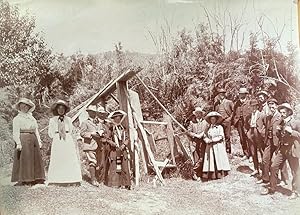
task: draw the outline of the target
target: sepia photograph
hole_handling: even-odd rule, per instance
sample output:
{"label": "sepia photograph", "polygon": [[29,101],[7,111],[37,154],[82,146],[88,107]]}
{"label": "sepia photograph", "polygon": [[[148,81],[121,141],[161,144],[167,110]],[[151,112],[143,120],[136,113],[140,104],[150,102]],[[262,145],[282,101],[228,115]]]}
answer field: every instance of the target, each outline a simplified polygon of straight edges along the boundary
{"label": "sepia photograph", "polygon": [[232,215],[300,215],[300,0],[0,0],[0,215]]}

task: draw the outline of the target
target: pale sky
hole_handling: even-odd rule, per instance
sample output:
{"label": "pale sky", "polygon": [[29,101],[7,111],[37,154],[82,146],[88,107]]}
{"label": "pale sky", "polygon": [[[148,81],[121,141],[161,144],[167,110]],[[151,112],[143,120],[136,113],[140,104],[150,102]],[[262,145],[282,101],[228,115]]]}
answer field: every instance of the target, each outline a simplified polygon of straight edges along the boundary
{"label": "pale sky", "polygon": [[[170,27],[169,39],[175,36],[177,31],[183,29],[192,30],[198,22],[207,22],[203,8],[204,6],[208,11],[222,14],[225,10],[230,12],[232,18],[239,17],[243,14],[243,26],[241,30],[245,32],[245,43],[248,42],[249,33],[258,31],[257,19],[261,16],[265,16],[264,29],[270,36],[275,36],[277,31],[279,32],[285,24],[285,27],[280,42],[284,52],[288,41],[293,41],[296,45],[298,44],[297,27],[297,7],[292,0],[7,0],[11,3],[19,5],[22,13],[28,12],[36,17],[37,31],[42,31],[47,44],[56,52],[61,52],[68,55],[80,51],[83,53],[96,53],[113,50],[116,43],[121,41],[125,50],[147,53],[156,53],[156,48],[149,33],[150,31],[156,39],[161,33],[161,26],[166,26],[167,22]],[[225,32],[229,34],[229,27]],[[230,23],[226,21],[226,26]]]}

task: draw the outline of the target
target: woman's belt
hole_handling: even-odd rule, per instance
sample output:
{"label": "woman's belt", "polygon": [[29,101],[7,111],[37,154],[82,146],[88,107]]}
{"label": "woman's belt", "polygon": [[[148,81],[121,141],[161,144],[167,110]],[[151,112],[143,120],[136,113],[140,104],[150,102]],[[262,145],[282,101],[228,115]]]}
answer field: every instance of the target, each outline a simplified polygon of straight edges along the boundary
{"label": "woman's belt", "polygon": [[20,133],[35,133],[35,129],[22,129],[21,128]]}
{"label": "woman's belt", "polygon": [[[65,131],[65,133],[69,133],[69,131]],[[59,133],[59,131],[54,132],[57,133]]]}

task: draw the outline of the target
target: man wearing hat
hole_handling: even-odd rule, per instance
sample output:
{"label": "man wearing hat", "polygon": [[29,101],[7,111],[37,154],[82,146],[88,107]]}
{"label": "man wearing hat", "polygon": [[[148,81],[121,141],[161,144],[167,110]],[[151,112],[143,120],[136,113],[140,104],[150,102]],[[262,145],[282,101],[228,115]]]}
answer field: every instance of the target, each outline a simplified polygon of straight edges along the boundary
{"label": "man wearing hat", "polygon": [[271,194],[275,192],[277,186],[277,182],[278,174],[280,168],[286,160],[288,160],[291,170],[293,176],[292,185],[292,194],[289,199],[294,199],[299,196],[300,186],[300,171],[299,167],[300,149],[300,121],[293,118],[293,110],[289,103],[284,103],[279,105],[278,109],[281,115],[282,120],[279,126],[277,126],[279,141],[280,144],[275,153],[271,167],[270,188],[263,190],[261,194],[263,195],[267,194]]}
{"label": "man wearing hat", "polygon": [[214,110],[221,114],[223,119],[222,124],[222,125],[224,129],[225,137],[226,149],[227,153],[231,153],[231,144],[230,140],[231,126],[231,118],[233,110],[234,105],[233,102],[225,97],[226,90],[222,88],[218,91],[218,95],[216,97],[216,101],[214,105]]}
{"label": "man wearing hat", "polygon": [[269,93],[267,91],[261,90],[263,91],[259,91],[256,95],[257,99],[259,103],[260,109],[261,112],[266,115],[270,114],[270,110],[268,104]]}
{"label": "man wearing hat", "polygon": [[263,116],[263,115],[259,110],[259,104],[257,100],[253,99],[249,102],[252,107],[253,112],[252,113],[249,117],[249,130],[247,131],[247,135],[248,139],[250,152],[253,159],[254,169],[253,174],[252,172],[251,176],[254,176],[259,174],[259,167],[258,154],[258,150],[259,148],[261,152],[261,146],[263,142],[263,140],[262,136],[258,130],[260,120]]}
{"label": "man wearing hat", "polygon": [[203,136],[205,131],[208,127],[209,125],[205,119],[204,118],[204,112],[202,108],[197,106],[193,112],[194,118],[195,116],[194,120],[190,121],[187,134],[190,138],[189,145],[191,153],[192,153],[194,166],[193,171],[194,171],[193,175],[193,179],[199,181],[201,175],[203,162],[203,158],[205,149],[205,145],[203,141]]}
{"label": "man wearing hat", "polygon": [[[267,102],[270,110],[270,114],[269,115],[265,115],[260,119],[262,123],[258,123],[258,131],[262,134],[264,141],[265,148],[263,153],[262,164],[262,178],[255,183],[260,184],[262,183],[267,184],[270,180],[270,171],[271,161],[274,153],[276,149],[279,145],[279,139],[277,133],[277,127],[281,122],[281,116],[277,109],[278,107],[278,103],[276,99],[272,98],[271,98]],[[285,173],[283,171],[282,173],[282,180],[285,181],[287,177]]]}
{"label": "man wearing hat", "polygon": [[239,134],[240,139],[240,143],[241,143],[244,155],[242,159],[243,160],[247,159],[250,155],[248,146],[248,142],[247,138],[246,131],[249,126],[247,119],[251,113],[251,108],[249,99],[247,97],[249,93],[247,89],[245,88],[240,88],[239,91],[239,97],[237,101],[235,102],[233,110],[232,123],[237,129]]}
{"label": "man wearing hat", "polygon": [[[100,186],[97,180],[103,180],[104,170],[104,164],[105,158],[103,158],[103,144],[101,140],[105,130],[103,123],[101,123],[97,115],[101,112],[102,113],[106,112],[103,107],[98,109],[96,105],[89,105],[86,110],[89,116],[88,120],[83,121],[80,127],[80,134],[83,139],[83,151],[86,152],[87,159],[89,163],[89,170],[91,177],[91,183],[95,186]],[[96,179],[96,168],[99,172]]]}

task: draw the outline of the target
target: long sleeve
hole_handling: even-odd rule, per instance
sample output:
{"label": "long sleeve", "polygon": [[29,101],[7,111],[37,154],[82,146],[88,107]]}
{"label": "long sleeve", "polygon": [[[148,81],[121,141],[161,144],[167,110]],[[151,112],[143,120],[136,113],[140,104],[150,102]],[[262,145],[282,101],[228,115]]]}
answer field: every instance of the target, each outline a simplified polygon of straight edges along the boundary
{"label": "long sleeve", "polygon": [[69,133],[72,133],[73,129],[73,126],[71,118],[67,117],[69,126]]}
{"label": "long sleeve", "polygon": [[54,121],[52,117],[49,122],[48,131],[48,136],[51,138],[53,138],[55,133],[54,125]]}
{"label": "long sleeve", "polygon": [[13,120],[13,139],[17,145],[21,145],[20,136],[20,124],[17,117],[16,116]]}
{"label": "long sleeve", "polygon": [[86,138],[91,138],[92,136],[91,137],[91,132],[88,131],[88,126],[86,122],[83,122],[80,127],[80,133],[81,137]]}
{"label": "long sleeve", "polygon": [[41,141],[40,134],[38,128],[38,124],[36,120],[35,121],[36,126],[35,130],[35,134],[37,138],[39,144],[41,147],[42,142]]}

